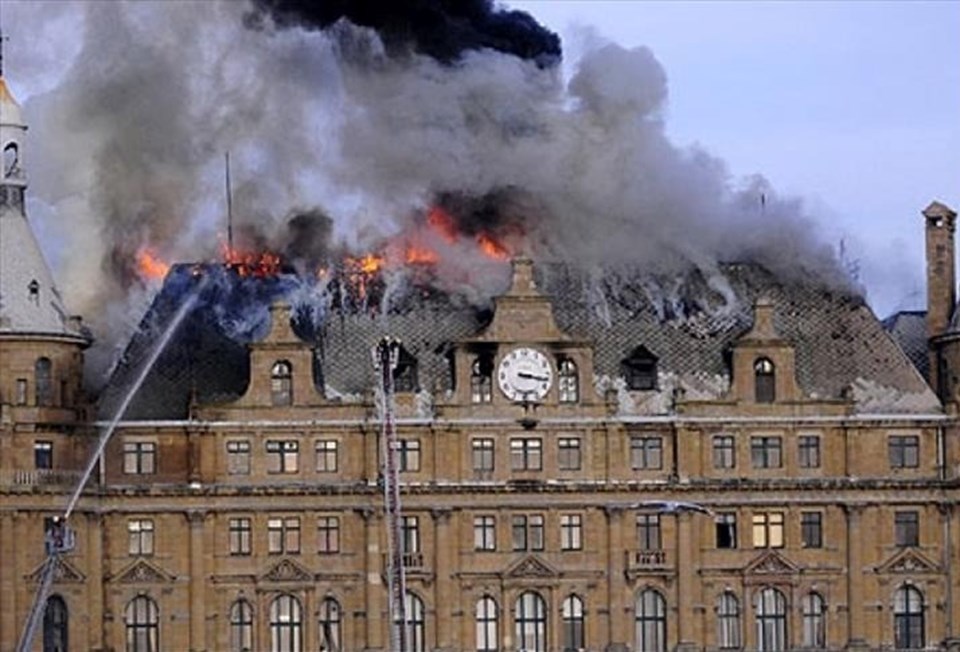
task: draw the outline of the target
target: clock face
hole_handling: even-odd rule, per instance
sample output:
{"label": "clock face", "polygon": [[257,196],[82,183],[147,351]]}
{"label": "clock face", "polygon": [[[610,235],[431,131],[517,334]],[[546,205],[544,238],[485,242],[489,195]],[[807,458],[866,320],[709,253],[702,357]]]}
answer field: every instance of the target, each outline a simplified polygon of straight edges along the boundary
{"label": "clock face", "polygon": [[501,390],[507,398],[514,401],[535,400],[542,400],[549,391],[553,378],[553,371],[547,356],[535,349],[526,347],[521,347],[512,350],[505,355],[501,361],[498,370],[498,383]]}

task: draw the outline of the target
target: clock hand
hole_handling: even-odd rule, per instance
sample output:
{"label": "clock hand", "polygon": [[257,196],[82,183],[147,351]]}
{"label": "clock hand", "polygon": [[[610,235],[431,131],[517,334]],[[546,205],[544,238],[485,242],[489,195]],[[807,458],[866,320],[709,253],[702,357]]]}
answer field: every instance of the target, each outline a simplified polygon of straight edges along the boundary
{"label": "clock hand", "polygon": [[524,372],[518,372],[518,377],[526,379],[531,379],[543,382],[547,382],[549,379],[545,376],[541,376]]}

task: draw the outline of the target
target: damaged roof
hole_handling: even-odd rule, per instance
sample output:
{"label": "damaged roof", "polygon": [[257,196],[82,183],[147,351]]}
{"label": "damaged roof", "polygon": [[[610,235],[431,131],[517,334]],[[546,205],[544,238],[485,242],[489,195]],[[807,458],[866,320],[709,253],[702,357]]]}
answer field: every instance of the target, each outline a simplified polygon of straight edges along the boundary
{"label": "damaged roof", "polygon": [[[753,301],[762,296],[773,301],[776,331],[795,347],[798,384],[806,397],[823,399],[841,398],[851,387],[872,393],[862,401],[870,412],[890,409],[875,396],[917,396],[923,400],[901,401],[895,411],[929,411],[940,406],[921,375],[860,297],[810,283],[780,281],[755,264],[725,264],[709,276],[697,271],[682,275],[651,276],[622,270],[590,275],[561,264],[536,265],[537,286],[552,301],[555,321],[568,335],[593,344],[596,379],[621,377],[621,362],[641,344],[657,357],[659,375],[672,374],[681,379],[729,379],[729,348],[751,327]],[[452,382],[448,353],[454,342],[478,335],[491,320],[491,307],[472,305],[463,298],[411,286],[374,307],[349,302],[290,278],[240,278],[211,268],[203,288],[193,265],[178,265],[171,271],[109,381],[100,401],[101,418],[111,417],[179,305],[192,290],[201,297],[177,329],[129,407],[124,420],[186,419],[192,396],[200,403],[216,403],[242,396],[249,381],[248,345],[267,334],[270,302],[283,297],[294,306],[294,331],[314,351],[314,382],[329,397],[360,397],[372,389],[371,346],[385,335],[398,338],[417,360],[420,389],[450,389]]]}

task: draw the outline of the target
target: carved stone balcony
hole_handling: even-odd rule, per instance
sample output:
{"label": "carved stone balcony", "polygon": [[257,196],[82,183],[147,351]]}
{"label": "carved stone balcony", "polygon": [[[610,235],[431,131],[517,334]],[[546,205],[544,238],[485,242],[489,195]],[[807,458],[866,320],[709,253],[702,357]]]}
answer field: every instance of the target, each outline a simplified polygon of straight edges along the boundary
{"label": "carved stone balcony", "polygon": [[43,487],[64,487],[73,488],[80,480],[83,472],[70,470],[42,469],[13,469],[0,471],[0,485],[4,486]]}
{"label": "carved stone balcony", "polygon": [[662,575],[674,574],[673,561],[669,558],[667,550],[661,549],[625,550],[625,571],[628,577],[632,578],[641,575],[651,574]]}

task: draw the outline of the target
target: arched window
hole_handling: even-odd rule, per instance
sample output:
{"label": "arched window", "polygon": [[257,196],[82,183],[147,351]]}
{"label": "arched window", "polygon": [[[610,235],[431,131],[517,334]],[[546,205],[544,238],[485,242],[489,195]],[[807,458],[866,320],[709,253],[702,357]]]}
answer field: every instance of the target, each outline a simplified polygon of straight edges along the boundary
{"label": "arched window", "polygon": [[896,592],[894,598],[894,629],[895,647],[899,649],[919,649],[925,647],[924,601],[923,594],[916,588],[912,586],[902,586]]}
{"label": "arched window", "polygon": [[338,601],[329,597],[323,600],[320,607],[319,624],[319,652],[343,652],[342,625],[342,611]]}
{"label": "arched window", "polygon": [[135,598],[128,603],[125,609],[126,648],[127,652],[159,652],[159,612],[156,602],[147,596],[141,596]]}
{"label": "arched window", "polygon": [[[425,627],[425,614],[424,605],[421,599],[416,595],[408,591],[405,597],[405,613],[406,617],[405,638],[406,644],[405,649],[411,652],[426,652]],[[395,631],[399,624],[397,621],[394,625]]]}
{"label": "arched window", "polygon": [[300,602],[293,595],[283,594],[273,600],[270,607],[270,624],[271,652],[302,652],[302,610]]}
{"label": "arched window", "polygon": [[736,595],[729,591],[725,591],[718,598],[716,607],[718,628],[717,637],[718,647],[722,649],[737,649],[742,647],[741,634],[740,605]]}
{"label": "arched window", "polygon": [[271,397],[272,405],[277,406],[292,405],[292,368],[290,363],[286,361],[278,361],[274,363],[271,372]]}
{"label": "arched window", "polygon": [[476,652],[495,652],[499,651],[498,610],[497,605],[493,598],[485,596],[477,601],[475,610],[476,626]]}
{"label": "arched window", "polygon": [[787,613],[785,596],[778,590],[773,588],[765,588],[757,594],[755,607],[757,631],[757,639],[756,643],[758,652],[778,652],[786,649],[787,643],[786,617]]}
{"label": "arched window", "polygon": [[657,388],[657,368],[658,358],[643,345],[635,348],[628,357],[621,362],[621,370],[629,390],[652,390]]}
{"label": "arched window", "polygon": [[635,628],[636,650],[640,652],[665,652],[667,648],[666,637],[666,605],[665,600],[659,592],[653,589],[646,589],[637,595],[635,607]]}
{"label": "arched window", "polygon": [[471,373],[471,403],[488,403],[492,401],[492,376],[493,364],[490,356],[479,356],[472,362]]}
{"label": "arched window", "polygon": [[530,590],[521,594],[515,602],[516,645],[517,649],[527,652],[546,652],[547,648],[546,631],[546,605],[544,599],[538,594]]}
{"label": "arched window", "polygon": [[559,401],[562,403],[576,403],[579,399],[579,384],[578,369],[576,363],[568,357],[560,361],[558,367],[558,387]]}
{"label": "arched window", "polygon": [[564,599],[561,607],[562,625],[562,652],[577,652],[586,648],[585,641],[585,622],[583,601],[578,595],[570,595]]}
{"label": "arched window", "polygon": [[772,361],[767,358],[758,358],[754,364],[755,392],[755,401],[759,403],[773,403],[776,399],[776,380],[775,367]]}
{"label": "arched window", "polygon": [[246,599],[239,599],[232,604],[230,611],[230,652],[250,652],[254,649],[253,638],[253,608]]}
{"label": "arched window", "polygon": [[35,362],[35,374],[36,404],[39,406],[48,406],[53,405],[53,393],[52,363],[49,358],[41,357]]}
{"label": "arched window", "polygon": [[803,646],[809,648],[826,648],[826,641],[825,604],[822,596],[814,591],[805,595],[802,600]]}
{"label": "arched window", "polygon": [[43,652],[66,652],[68,648],[68,613],[66,603],[60,595],[52,595],[47,600],[44,612],[43,627]]}
{"label": "arched window", "polygon": [[4,147],[3,154],[3,162],[4,176],[8,178],[13,178],[18,177],[20,172],[18,147],[16,143],[10,142]]}

